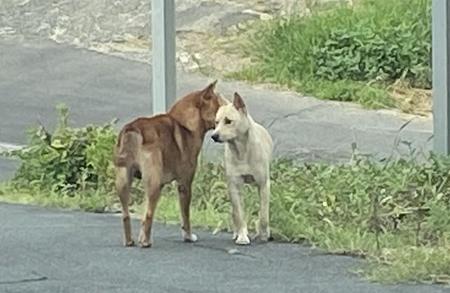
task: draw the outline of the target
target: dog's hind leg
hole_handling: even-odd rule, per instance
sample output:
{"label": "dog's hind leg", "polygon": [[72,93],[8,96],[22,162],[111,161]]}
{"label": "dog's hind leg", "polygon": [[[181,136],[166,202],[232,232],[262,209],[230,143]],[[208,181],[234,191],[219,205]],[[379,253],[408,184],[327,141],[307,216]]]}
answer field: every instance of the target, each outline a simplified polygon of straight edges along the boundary
{"label": "dog's hind leg", "polygon": [[124,233],[124,246],[133,246],[134,242],[131,235],[131,222],[128,208],[130,195],[130,189],[132,181],[132,177],[130,171],[127,167],[118,167],[116,170],[116,189],[118,193],[120,200],[122,208],[122,217]]}
{"label": "dog's hind leg", "polygon": [[190,210],[192,183],[193,178],[193,174],[180,182],[178,187],[181,216],[182,224],[182,237],[185,242],[196,242],[198,238],[195,234],[192,233],[190,221]]}
{"label": "dog's hind leg", "polygon": [[161,178],[163,169],[162,166],[162,154],[157,151],[150,153],[150,152],[144,155],[144,162],[142,168],[142,175],[143,181],[147,202],[147,208],[142,220],[142,225],[139,237],[139,242],[142,248],[147,248],[152,246],[152,227],[155,211],[160,195],[162,187]]}
{"label": "dog's hind leg", "polygon": [[229,182],[228,191],[229,189],[229,194],[232,206],[232,217],[234,226],[234,230],[236,235],[235,243],[239,245],[246,245],[250,244],[250,240],[248,236],[248,231],[246,222],[244,216],[244,212],[243,205],[240,194],[240,188],[242,188],[243,182],[235,182],[231,181],[233,182]]}
{"label": "dog's hind leg", "polygon": [[258,186],[259,193],[260,197],[260,206],[259,217],[258,234],[259,238],[263,241],[268,241],[270,237],[269,218],[270,193],[270,180],[268,179],[264,183]]}

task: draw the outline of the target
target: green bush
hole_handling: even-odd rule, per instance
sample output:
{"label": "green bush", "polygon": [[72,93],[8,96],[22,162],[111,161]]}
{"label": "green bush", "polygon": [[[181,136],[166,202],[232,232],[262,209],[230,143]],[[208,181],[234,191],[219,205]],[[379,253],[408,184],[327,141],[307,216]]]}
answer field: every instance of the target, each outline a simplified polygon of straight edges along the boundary
{"label": "green bush", "polygon": [[[246,54],[253,58],[256,64],[252,69],[247,69],[233,76],[283,84],[320,97],[324,97],[322,80],[329,81],[342,81],[337,89],[326,84],[328,98],[339,100],[355,100],[372,107],[393,106],[388,100],[388,93],[363,100],[364,92],[355,92],[353,89],[363,83],[371,83],[388,84],[402,77],[416,87],[431,88],[431,29],[430,0],[364,0],[354,7],[341,6],[329,10],[316,12],[310,17],[300,17],[295,15],[263,24],[259,23],[246,45]],[[383,98],[372,105],[366,101],[379,98]],[[254,76],[247,76],[251,71]]]}
{"label": "green bush", "polygon": [[431,84],[430,77],[431,24],[430,5],[428,0],[401,1],[385,1],[373,0],[365,2],[361,7],[354,10],[347,8],[340,8],[334,12],[329,20],[333,25],[327,33],[326,38],[314,44],[312,50],[312,58],[314,62],[313,74],[321,78],[329,80],[338,80],[347,79],[365,81],[379,79],[391,82],[402,77],[408,80],[415,86],[430,88]]}
{"label": "green bush", "polygon": [[34,188],[42,190],[48,190],[65,194],[72,195],[76,192],[101,188],[112,190],[112,173],[113,169],[111,164],[112,152],[112,147],[116,138],[116,134],[113,128],[113,122],[100,127],[94,126],[89,126],[81,128],[72,128],[68,126],[68,109],[64,106],[58,106],[59,119],[54,133],[50,133],[42,126],[29,130],[29,142],[26,148],[10,152],[9,156],[20,159],[21,164],[15,175],[13,182],[18,187]]}

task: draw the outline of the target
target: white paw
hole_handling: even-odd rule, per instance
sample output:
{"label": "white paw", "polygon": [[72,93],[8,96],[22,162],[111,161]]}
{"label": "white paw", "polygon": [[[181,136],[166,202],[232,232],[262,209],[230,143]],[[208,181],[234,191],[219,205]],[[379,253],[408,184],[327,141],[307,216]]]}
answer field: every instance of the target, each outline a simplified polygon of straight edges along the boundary
{"label": "white paw", "polygon": [[191,232],[190,241],[193,242],[197,242],[198,238],[196,234],[192,233]]}
{"label": "white paw", "polygon": [[270,236],[267,234],[262,234],[256,233],[258,234],[253,235],[251,238],[252,241],[256,241],[259,240],[263,242],[268,242],[270,240]]}
{"label": "white paw", "polygon": [[232,240],[236,240],[238,238],[238,234],[235,232],[233,232]]}
{"label": "white paw", "polygon": [[257,233],[253,239],[259,239],[264,242],[270,241],[271,237],[270,229],[268,228],[264,229],[262,229]]}
{"label": "white paw", "polygon": [[196,235],[193,233],[190,234],[190,235],[183,230],[182,231],[182,236],[184,241],[187,242],[196,242],[198,239],[197,235]]}
{"label": "white paw", "polygon": [[250,244],[250,240],[248,236],[246,235],[248,234],[240,234],[242,235],[238,235],[237,239],[235,241],[236,244],[239,245],[248,245]]}

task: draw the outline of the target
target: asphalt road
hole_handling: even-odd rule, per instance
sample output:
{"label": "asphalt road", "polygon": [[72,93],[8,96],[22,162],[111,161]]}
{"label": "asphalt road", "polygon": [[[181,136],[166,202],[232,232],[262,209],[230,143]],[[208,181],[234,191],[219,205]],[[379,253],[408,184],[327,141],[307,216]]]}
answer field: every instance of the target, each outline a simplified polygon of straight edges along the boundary
{"label": "asphalt road", "polygon": [[[26,140],[25,130],[39,122],[50,129],[54,126],[56,119],[55,105],[62,102],[70,107],[72,124],[78,126],[83,126],[89,123],[103,123],[116,118],[120,119],[118,126],[137,116],[150,114],[152,110],[151,103],[151,69],[149,65],[37,39],[35,40],[0,40],[0,149],[2,143],[25,144]],[[257,121],[268,127],[274,139],[276,155],[294,156],[299,160],[317,160],[334,161],[347,160],[351,155],[351,145],[354,141],[361,152],[381,156],[386,156],[392,153],[408,153],[408,147],[402,143],[398,148],[393,147],[397,138],[412,142],[412,147],[427,150],[432,146],[430,140],[432,125],[431,119],[415,118],[399,133],[400,127],[411,118],[381,111],[367,111],[355,105],[325,101],[300,96],[294,93],[274,91],[237,82],[219,81],[218,90],[227,97],[231,98],[234,91],[239,91],[246,101],[250,112]],[[213,79],[198,75],[179,73],[177,85],[178,97],[205,86]],[[11,161],[0,160],[0,180],[10,177],[15,166]],[[211,143],[211,139],[206,139],[205,153],[211,157],[221,151],[221,146]]]}
{"label": "asphalt road", "polygon": [[[253,245],[249,247],[235,247],[228,234],[211,235],[207,232],[199,232],[200,241],[195,244],[182,243],[178,227],[156,225],[154,237],[154,247],[150,249],[121,247],[121,220],[117,215],[95,214],[49,209],[31,206],[0,204],[1,223],[0,228],[0,292],[9,293],[48,292],[80,293],[91,292],[150,292],[154,293],[165,292],[227,292],[267,292],[350,293],[400,292],[409,293],[428,293],[448,292],[448,288],[437,286],[416,286],[404,285],[388,286],[367,282],[349,272],[362,265],[359,260],[350,257],[332,256],[299,245],[275,243]],[[133,225],[136,233],[139,221],[134,221]]]}

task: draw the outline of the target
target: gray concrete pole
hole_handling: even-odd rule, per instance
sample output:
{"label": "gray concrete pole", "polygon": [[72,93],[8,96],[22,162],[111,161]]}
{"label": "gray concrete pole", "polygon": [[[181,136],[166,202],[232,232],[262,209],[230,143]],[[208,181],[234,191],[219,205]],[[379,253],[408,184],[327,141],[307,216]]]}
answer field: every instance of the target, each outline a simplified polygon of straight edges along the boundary
{"label": "gray concrete pole", "polygon": [[432,5],[432,43],[433,91],[433,117],[434,127],[433,146],[434,152],[446,155],[450,155],[450,138],[449,134],[450,116],[450,89],[449,85],[450,69],[450,37],[449,24],[450,6],[446,0],[433,0]]}
{"label": "gray concrete pole", "polygon": [[176,67],[175,28],[175,5],[174,0],[152,0],[152,47],[153,85],[152,89],[153,97],[153,114],[165,112],[174,102],[176,98]]}

